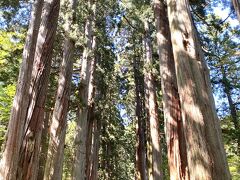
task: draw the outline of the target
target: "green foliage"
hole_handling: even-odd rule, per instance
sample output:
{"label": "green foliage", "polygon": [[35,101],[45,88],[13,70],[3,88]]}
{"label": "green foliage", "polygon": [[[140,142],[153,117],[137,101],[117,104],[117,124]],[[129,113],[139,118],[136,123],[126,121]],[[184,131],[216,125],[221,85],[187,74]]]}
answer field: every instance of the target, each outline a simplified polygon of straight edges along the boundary
{"label": "green foliage", "polygon": [[227,154],[228,163],[231,175],[233,180],[237,180],[240,179],[240,158],[237,151],[238,147],[237,139],[239,135],[238,131],[235,130],[233,123],[231,119],[231,116],[228,116],[221,120],[221,125],[225,147]]}
{"label": "green foliage", "polygon": [[1,30],[0,31],[0,83],[4,84],[5,85],[13,83],[15,83],[17,80],[18,73],[19,69],[19,65],[21,60],[23,48],[23,44],[24,34],[21,34],[16,32],[12,32]]}
{"label": "green foliage", "polygon": [[6,133],[8,122],[10,116],[10,112],[12,105],[13,100],[15,93],[16,87],[13,83],[11,86],[11,84],[4,87],[1,84],[0,87],[0,150],[1,152],[1,147],[3,143],[4,139],[4,137]]}
{"label": "green foliage", "polygon": [[65,180],[69,180],[71,179],[72,167],[74,161],[73,157],[74,151],[74,134],[76,126],[76,125],[75,121],[69,121],[68,124],[67,129],[65,142],[64,149],[64,155],[63,172],[63,179]]}

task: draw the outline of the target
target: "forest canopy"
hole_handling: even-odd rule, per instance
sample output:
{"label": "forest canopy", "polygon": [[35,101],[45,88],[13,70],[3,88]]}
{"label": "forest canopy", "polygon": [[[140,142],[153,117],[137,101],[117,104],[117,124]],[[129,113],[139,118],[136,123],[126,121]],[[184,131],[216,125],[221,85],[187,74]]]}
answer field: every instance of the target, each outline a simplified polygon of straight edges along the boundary
{"label": "forest canopy", "polygon": [[240,0],[227,1],[223,0],[210,1],[202,0],[83,0],[5,0],[0,2],[0,180],[58,180],[62,179],[83,180],[128,180],[132,179],[143,180],[222,180],[240,180],[240,16]]}

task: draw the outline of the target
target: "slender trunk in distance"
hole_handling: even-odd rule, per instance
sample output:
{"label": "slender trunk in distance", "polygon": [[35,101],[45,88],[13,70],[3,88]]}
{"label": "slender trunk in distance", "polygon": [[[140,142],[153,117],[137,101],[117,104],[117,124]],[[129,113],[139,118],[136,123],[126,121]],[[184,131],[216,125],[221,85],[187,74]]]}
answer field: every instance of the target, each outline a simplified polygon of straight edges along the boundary
{"label": "slender trunk in distance", "polygon": [[150,124],[150,135],[152,146],[152,161],[153,175],[152,173],[153,180],[161,180],[163,179],[162,168],[161,170],[162,164],[162,155],[160,145],[160,129],[158,115],[157,99],[156,94],[156,88],[154,82],[154,78],[152,73],[150,69],[151,68],[153,64],[152,53],[152,46],[150,36],[149,24],[146,20],[144,23],[145,35],[145,63],[145,67],[146,69],[144,75],[146,78],[145,84],[145,88],[148,93],[148,101],[147,99],[148,105],[148,113]]}
{"label": "slender trunk in distance", "polygon": [[66,27],[65,32],[66,36],[64,41],[63,58],[60,71],[55,105],[54,107],[52,119],[50,127],[50,137],[49,142],[48,155],[45,169],[44,180],[58,179],[62,179],[63,160],[64,156],[64,148],[66,132],[67,124],[67,117],[71,88],[73,63],[73,59],[74,49],[75,43],[70,34],[71,32],[71,26],[74,22],[75,11],[77,4],[76,0],[70,1],[68,9],[71,11],[70,18],[66,23]]}
{"label": "slender trunk in distance", "polygon": [[139,67],[140,69],[140,61],[137,56],[135,60],[134,58],[134,77],[135,81],[136,105],[136,132],[137,136],[136,153],[136,179],[139,180],[146,180],[147,178],[147,174],[146,169],[147,171],[146,162],[146,152],[145,137],[146,139],[145,132],[144,121],[143,102],[142,97],[144,97],[143,94],[143,90],[142,90],[144,87],[143,80],[139,79],[142,78],[143,78],[140,74]]}

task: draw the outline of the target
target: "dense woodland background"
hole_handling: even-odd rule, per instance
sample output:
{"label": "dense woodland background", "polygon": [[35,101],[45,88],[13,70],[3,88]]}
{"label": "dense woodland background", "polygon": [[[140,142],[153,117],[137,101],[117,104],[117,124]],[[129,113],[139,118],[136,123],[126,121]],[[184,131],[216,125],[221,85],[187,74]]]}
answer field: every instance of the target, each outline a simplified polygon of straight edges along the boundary
{"label": "dense woodland background", "polygon": [[[158,29],[156,22],[157,11],[154,3],[160,1],[136,0],[102,0],[96,1],[88,0],[61,0],[58,22],[53,22],[57,17],[57,5],[50,4],[56,0],[46,0],[50,5],[48,10],[54,18],[44,27],[48,27],[47,33],[55,35],[54,26],[56,29],[55,40],[42,46],[52,47],[52,51],[46,51],[48,60],[42,65],[50,70],[44,75],[49,81],[42,80],[49,87],[40,89],[38,97],[44,97],[42,102],[39,116],[44,116],[40,126],[42,130],[38,138],[40,153],[40,161],[28,161],[40,168],[37,173],[38,179],[47,179],[54,178],[54,171],[61,172],[62,179],[72,179],[73,175],[77,179],[84,174],[89,179],[113,179],[120,179],[127,180],[139,178],[137,172],[141,170],[140,164],[146,168],[145,173],[149,180],[154,170],[155,157],[153,148],[156,140],[151,139],[152,126],[149,122],[149,108],[156,108],[157,129],[156,134],[160,136],[161,141],[159,149],[162,159],[157,166],[161,167],[163,179],[170,179],[169,162],[166,139],[170,138],[164,130],[164,115],[163,96],[160,71],[161,67],[158,52],[157,33]],[[210,72],[210,77],[218,116],[220,121],[224,145],[226,152],[229,169],[233,180],[240,180],[240,100],[240,48],[239,40],[240,36],[239,21],[239,9],[234,8],[232,2],[239,5],[239,1],[221,0],[209,1],[199,0],[190,2],[190,11],[201,47]],[[5,143],[13,100],[16,92],[20,68],[23,57],[23,51],[26,40],[32,8],[42,1],[1,0],[0,5],[0,155],[2,160],[4,149],[9,145]],[[59,164],[56,168],[51,160],[57,156],[62,157]],[[22,172],[27,165],[26,157],[17,161],[22,162]],[[145,158],[145,163],[136,161],[136,156],[141,156],[142,153]],[[50,152],[56,152],[55,146],[65,151],[57,155]],[[54,126],[62,126],[56,130],[56,137],[51,135]],[[81,164],[76,164],[76,156],[83,160]],[[85,146],[78,147],[82,140],[86,142]],[[20,179],[32,179],[23,174]],[[36,19],[41,20],[41,14],[36,14]],[[36,72],[41,72],[41,64],[39,64],[39,68]],[[154,86],[154,94],[149,93]],[[56,123],[58,118],[64,120]],[[62,98],[70,99],[63,102]],[[81,117],[87,119],[81,122]],[[26,148],[32,148],[27,143]],[[19,139],[19,143],[26,142]],[[61,179],[58,175],[55,179]],[[139,152],[139,147],[143,152]],[[21,128],[21,124],[17,128]]]}

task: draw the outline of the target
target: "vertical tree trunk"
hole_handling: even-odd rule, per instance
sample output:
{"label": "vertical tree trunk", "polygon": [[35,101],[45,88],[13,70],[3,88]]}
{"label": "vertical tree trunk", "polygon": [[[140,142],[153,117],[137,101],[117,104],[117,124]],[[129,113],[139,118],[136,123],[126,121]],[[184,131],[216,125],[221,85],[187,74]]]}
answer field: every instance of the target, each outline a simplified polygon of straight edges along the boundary
{"label": "vertical tree trunk", "polygon": [[154,0],[154,7],[156,23],[157,35],[158,51],[160,63],[161,84],[162,88],[164,113],[165,125],[166,137],[168,153],[168,160],[170,172],[170,179],[173,180],[181,179],[182,180],[189,179],[187,160],[186,148],[186,144],[185,139],[183,132],[183,127],[181,115],[180,101],[178,93],[178,90],[176,78],[176,74],[174,64],[173,53],[171,43],[170,31],[169,26],[167,15],[167,8],[163,0]]}
{"label": "vertical tree trunk", "polygon": [[20,150],[17,174],[17,179],[36,179],[37,177],[38,166],[40,145],[41,139],[42,126],[41,125],[44,119],[44,108],[49,77],[51,64],[51,60],[53,48],[53,44],[56,31],[57,27],[57,22],[59,13],[60,1],[58,0],[49,0],[44,2],[44,10],[36,46],[36,51],[34,61],[30,91],[30,101],[28,107],[27,117],[24,123],[24,134],[23,139]]}
{"label": "vertical tree trunk", "polygon": [[237,17],[240,23],[240,1],[238,0],[232,0],[232,3],[234,8],[237,15]]}
{"label": "vertical tree trunk", "polygon": [[136,96],[136,121],[137,119],[136,128],[137,139],[136,152],[136,179],[142,180],[146,180],[147,179],[147,175],[146,170],[147,170],[146,165],[146,157],[145,134],[143,105],[143,102],[142,97],[144,97],[142,93],[143,86],[144,86],[141,80],[139,79],[141,78],[139,69],[140,67],[140,63],[138,59],[137,61],[137,56],[135,60],[134,58],[134,72],[135,84],[136,90],[135,88]]}
{"label": "vertical tree trunk", "polygon": [[73,170],[73,179],[86,179],[86,151],[87,135],[88,131],[87,127],[88,123],[88,115],[89,107],[91,107],[93,101],[94,89],[93,79],[95,68],[95,58],[93,57],[94,51],[96,47],[96,37],[93,38],[93,31],[94,21],[93,19],[95,15],[96,9],[96,4],[93,4],[92,0],[89,0],[88,4],[89,8],[93,11],[93,15],[92,13],[88,16],[85,27],[85,34],[87,42],[86,41],[86,46],[83,53],[82,68],[81,67],[79,94],[82,103],[79,108],[75,141],[76,146],[75,159]]}
{"label": "vertical tree trunk", "polygon": [[41,19],[43,0],[35,0],[32,10],[31,17],[28,30],[25,44],[23,54],[23,59],[19,76],[18,81],[17,89],[12,108],[8,127],[6,143],[5,144],[5,148],[3,153],[3,157],[0,164],[0,179],[9,180],[16,180],[17,164],[19,157],[19,152],[23,136],[23,130],[27,112],[29,100],[29,90],[32,70],[33,68],[33,64],[36,45]]}
{"label": "vertical tree trunk", "polygon": [[94,139],[94,123],[95,119],[94,114],[95,113],[94,110],[94,106],[90,107],[88,114],[88,127],[86,146],[86,160],[87,158],[86,167],[86,176],[88,180],[90,177],[90,175],[93,161],[92,163],[93,150],[94,142],[94,141],[93,137]]}
{"label": "vertical tree trunk", "polygon": [[[91,160],[93,151],[93,135],[92,137],[95,117],[94,113],[95,113],[94,101],[95,93],[95,78],[96,60],[96,51],[95,53],[96,47],[96,36],[93,36],[92,43],[92,50],[93,56],[90,72],[90,80],[88,89],[89,93],[88,108],[88,116],[87,121],[88,125],[87,130],[86,151],[86,160],[87,158],[86,167],[86,175],[88,179],[90,176],[89,172],[90,174]],[[95,27],[95,23],[93,21],[93,28]]]}
{"label": "vertical tree trunk", "polygon": [[63,59],[59,76],[58,87],[56,98],[55,107],[54,105],[53,115],[50,127],[50,136],[48,152],[48,156],[46,164],[44,178],[45,180],[56,179],[62,179],[62,173],[64,153],[64,148],[66,132],[67,124],[67,115],[68,111],[69,101],[71,90],[71,84],[73,64],[73,57],[75,42],[70,36],[71,29],[71,25],[74,23],[73,19],[74,19],[77,0],[72,0],[69,5],[70,15],[70,19],[66,23],[66,27],[65,31],[66,37],[64,42]]}
{"label": "vertical tree trunk", "polygon": [[50,136],[48,154],[47,163],[46,163],[44,179],[61,179],[62,173],[63,157],[65,137],[66,134],[67,120],[68,107],[70,95],[71,83],[72,72],[73,60],[74,42],[70,38],[66,38],[64,45],[63,60],[59,77],[58,87],[52,121],[50,127]]}
{"label": "vertical tree trunk", "polygon": [[229,172],[222,140],[219,122],[217,117],[212,93],[210,83],[208,70],[205,63],[193,24],[189,8],[189,2],[186,0],[167,0],[168,8],[168,13],[171,35],[177,78],[177,83],[179,92],[183,125],[185,138],[186,138],[187,156],[189,171],[189,175],[190,179],[213,179],[226,180],[231,178]]}
{"label": "vertical tree trunk", "polygon": [[[149,81],[149,76],[146,75],[149,67],[145,61],[144,66],[144,95],[145,97],[144,102],[145,108],[146,132],[146,141],[147,151],[146,149],[147,155],[146,153],[147,159],[147,168],[148,178],[149,180],[153,180],[153,167],[152,150],[152,142],[150,132],[150,127],[149,110],[149,90],[147,86],[147,82]],[[146,50],[146,37],[143,37],[143,50],[145,50],[145,52],[143,54],[143,59],[145,60],[147,59]]]}
{"label": "vertical tree trunk", "polygon": [[[236,107],[233,101],[231,91],[231,85],[228,79],[227,78],[227,77],[224,67],[221,67],[222,77],[223,75],[222,84],[224,88],[224,93],[226,94],[228,101],[231,117],[231,119],[234,125],[235,130],[238,131],[239,131],[239,125],[237,112]],[[238,132],[237,137],[237,153],[240,154],[240,135]]]}
{"label": "vertical tree trunk", "polygon": [[98,155],[100,143],[100,133],[101,125],[100,120],[96,119],[94,121],[94,131],[93,136],[94,134],[93,141],[93,148],[92,161],[90,170],[90,174],[89,179],[92,180],[97,180],[98,178],[97,174],[99,159]]}
{"label": "vertical tree trunk", "polygon": [[150,124],[150,134],[152,145],[152,159],[153,175],[153,179],[155,180],[159,180],[163,179],[162,170],[161,171],[162,163],[162,157],[160,145],[160,129],[158,115],[157,111],[158,111],[157,103],[156,90],[154,82],[154,78],[152,73],[150,69],[149,68],[153,65],[152,52],[152,48],[149,30],[149,25],[147,21],[144,22],[145,34],[145,55],[146,53],[145,61],[146,73],[145,71],[144,75],[146,78],[145,84],[145,88],[148,93],[148,101],[147,99],[148,105],[148,112]]}
{"label": "vertical tree trunk", "polygon": [[44,119],[42,131],[41,144],[40,156],[39,161],[39,165],[38,178],[36,179],[40,180],[43,180],[44,178],[44,173],[47,157],[48,148],[49,142],[49,125],[51,114],[50,116],[50,111],[46,111],[44,114]]}

